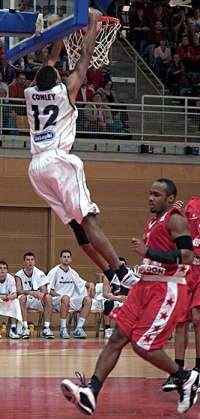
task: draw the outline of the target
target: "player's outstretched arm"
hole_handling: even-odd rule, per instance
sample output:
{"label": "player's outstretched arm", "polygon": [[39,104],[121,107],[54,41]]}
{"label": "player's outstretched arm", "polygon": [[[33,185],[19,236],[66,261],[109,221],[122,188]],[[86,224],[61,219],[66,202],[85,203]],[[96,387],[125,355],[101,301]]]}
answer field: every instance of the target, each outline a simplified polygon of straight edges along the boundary
{"label": "player's outstretched arm", "polygon": [[42,65],[42,67],[45,66],[50,66],[54,67],[56,63],[60,56],[60,53],[62,45],[62,40],[59,40],[55,42],[50,46],[49,51]]}
{"label": "player's outstretched arm", "polygon": [[76,99],[77,93],[83,82],[94,50],[96,38],[97,23],[102,14],[99,10],[89,8],[89,22],[87,32],[82,45],[81,55],[75,66],[73,73],[68,77],[67,82],[67,86],[71,101],[74,105]]}
{"label": "player's outstretched arm", "polygon": [[[49,48],[49,50],[47,56],[46,56],[44,61],[42,65],[40,66],[42,67],[46,66],[50,66],[54,67],[54,66],[59,58],[60,57],[60,53],[62,45],[62,40],[61,40],[54,42]],[[34,79],[31,83],[30,86],[32,86],[36,84],[36,75]]]}

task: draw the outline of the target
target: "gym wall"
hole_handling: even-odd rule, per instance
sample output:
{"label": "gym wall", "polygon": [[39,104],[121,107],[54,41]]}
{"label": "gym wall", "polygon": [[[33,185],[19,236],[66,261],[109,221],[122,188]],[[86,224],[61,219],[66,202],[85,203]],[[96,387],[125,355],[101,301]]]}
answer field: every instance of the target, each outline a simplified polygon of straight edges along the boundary
{"label": "gym wall", "polygon": [[[23,253],[30,251],[36,254],[36,266],[47,272],[55,265],[59,263],[59,254],[62,249],[71,249],[73,256],[72,267],[77,270],[83,279],[95,281],[96,275],[99,270],[82,251],[78,245],[70,227],[63,225],[59,219],[47,205],[35,194],[28,177],[28,171],[29,159],[5,158],[0,158],[0,244],[1,252],[0,259],[6,260],[9,265],[9,272],[14,273],[23,266]],[[199,170],[198,165],[190,165],[154,163],[97,162],[85,161],[84,165],[88,187],[91,193],[91,198],[99,207],[101,211],[99,219],[104,231],[114,246],[118,254],[126,258],[129,267],[140,262],[140,257],[130,252],[130,243],[133,236],[142,238],[144,225],[150,215],[148,208],[148,195],[151,184],[160,177],[165,177],[174,181],[178,189],[178,198],[187,203],[191,196],[199,196],[200,187]]]}

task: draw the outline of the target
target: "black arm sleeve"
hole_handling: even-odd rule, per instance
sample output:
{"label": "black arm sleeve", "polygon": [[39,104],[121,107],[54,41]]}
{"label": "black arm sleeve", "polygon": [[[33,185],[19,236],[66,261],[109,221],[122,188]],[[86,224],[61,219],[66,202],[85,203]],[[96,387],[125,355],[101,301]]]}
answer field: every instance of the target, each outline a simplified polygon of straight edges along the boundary
{"label": "black arm sleeve", "polygon": [[167,264],[171,265],[172,264],[176,264],[176,263],[180,264],[182,261],[181,251],[179,250],[173,250],[167,251],[159,250],[148,248],[146,254],[146,256],[150,258],[151,260]]}

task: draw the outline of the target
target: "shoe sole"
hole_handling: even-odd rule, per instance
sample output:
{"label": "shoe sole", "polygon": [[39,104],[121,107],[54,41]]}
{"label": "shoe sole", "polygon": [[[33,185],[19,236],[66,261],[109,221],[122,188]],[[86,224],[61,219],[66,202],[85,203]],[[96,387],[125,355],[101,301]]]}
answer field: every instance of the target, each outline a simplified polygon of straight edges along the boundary
{"label": "shoe sole", "polygon": [[162,391],[165,392],[171,392],[175,390],[177,390],[177,386],[173,386],[169,387],[170,386],[166,387],[162,387]]}
{"label": "shoe sole", "polygon": [[61,389],[63,393],[63,394],[67,399],[67,400],[73,404],[84,414],[88,416],[88,415],[92,415],[93,413],[86,412],[77,401],[76,398],[70,388],[67,387],[67,384],[63,381],[61,384]]}
{"label": "shoe sole", "polygon": [[43,336],[42,334],[42,338],[51,339],[55,339],[55,337],[53,336]]}
{"label": "shoe sole", "polygon": [[19,340],[19,337],[13,337],[9,336],[9,338],[15,340]]}
{"label": "shoe sole", "polygon": [[22,339],[30,339],[30,336],[22,336]]}
{"label": "shoe sole", "polygon": [[80,339],[86,339],[88,337],[84,336],[74,336],[73,334],[73,338]]}

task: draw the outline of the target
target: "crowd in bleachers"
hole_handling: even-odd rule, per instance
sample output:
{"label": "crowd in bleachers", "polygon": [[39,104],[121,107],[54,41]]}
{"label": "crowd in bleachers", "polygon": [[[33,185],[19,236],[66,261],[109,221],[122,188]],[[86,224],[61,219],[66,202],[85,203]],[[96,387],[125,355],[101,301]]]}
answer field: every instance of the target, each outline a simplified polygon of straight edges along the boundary
{"label": "crowd in bleachers", "polygon": [[[117,133],[127,131],[126,121],[117,110],[114,104],[118,102],[109,71],[105,73],[100,69],[90,67],[87,72],[87,76],[82,86],[77,95],[77,102],[89,102],[89,105],[76,103],[79,108],[78,127],[82,131],[93,131],[93,127],[96,133],[108,131],[112,139],[112,133]],[[41,66],[47,53],[47,48],[37,50],[22,58],[14,62],[9,61],[5,59],[3,44],[0,51],[0,97],[7,97],[6,102],[8,106],[3,108],[3,128],[11,128],[8,130],[4,130],[4,134],[19,135],[17,123],[17,116],[26,115],[26,108],[21,106],[24,102],[16,99],[24,99],[24,91],[34,79],[37,71]],[[60,74],[62,82],[66,84],[67,77],[70,73],[67,64],[66,52],[63,47],[63,54],[57,62],[56,67]]]}
{"label": "crowd in bleachers", "polygon": [[[127,36],[128,40],[141,55],[155,74],[169,89],[171,94],[196,96],[200,95],[200,4],[195,0],[194,7],[171,7],[168,0],[159,1],[149,0],[134,0],[130,3],[126,0],[112,1],[107,11],[107,15],[118,16],[121,20],[123,29],[123,8],[127,3],[130,24]],[[83,132],[95,132],[95,136],[102,138],[101,134],[112,139],[117,134],[128,136],[128,130],[126,112],[120,112],[119,103],[113,84],[109,69],[96,69],[92,67],[88,69],[87,76],[77,96],[79,111],[77,130]],[[21,58],[14,62],[5,60],[4,41],[1,37],[0,48],[0,97],[4,104],[9,105],[3,107],[2,126],[7,129],[0,131],[6,134],[19,135],[18,122],[20,116],[26,116],[25,107],[19,107],[23,103],[16,100],[24,98],[24,91],[30,84],[44,60],[47,53],[47,48],[40,49],[31,53],[27,56]],[[66,50],[63,42],[62,54],[56,65],[64,84],[69,74]],[[27,0],[22,4],[26,11],[32,11]]]}
{"label": "crowd in bleachers", "polygon": [[[194,96],[198,96],[200,92],[200,1],[196,0],[192,2],[192,7],[183,6],[183,3],[166,0],[161,1],[147,0],[142,1],[138,0],[133,0],[129,5],[128,9],[129,19],[129,31],[127,35],[128,40],[144,59],[152,70],[163,83],[167,85],[171,93],[176,95],[187,94],[187,90]],[[123,13],[124,5],[129,3],[125,1],[113,1],[108,11],[114,14],[121,19],[123,29]]]}

